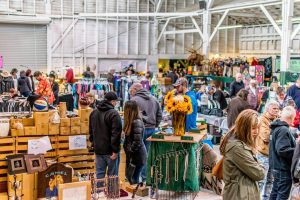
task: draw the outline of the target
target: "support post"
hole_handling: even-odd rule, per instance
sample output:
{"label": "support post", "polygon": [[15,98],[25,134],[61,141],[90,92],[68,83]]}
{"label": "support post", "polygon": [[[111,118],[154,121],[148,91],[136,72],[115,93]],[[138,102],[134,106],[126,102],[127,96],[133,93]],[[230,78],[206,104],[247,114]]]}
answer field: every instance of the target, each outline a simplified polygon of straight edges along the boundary
{"label": "support post", "polygon": [[229,11],[228,9],[227,9],[222,16],[220,20],[215,28],[213,32],[209,38],[209,42],[211,42],[213,38],[218,30],[218,29],[221,25],[226,17]]}
{"label": "support post", "polygon": [[210,47],[210,41],[209,41],[211,30],[211,13],[207,10],[205,10],[203,14],[203,37],[202,41],[203,47],[203,52],[202,52],[204,56],[208,58],[209,57]]}
{"label": "support post", "polygon": [[201,38],[203,41],[203,34],[201,30],[194,17],[191,17],[191,19],[193,23],[198,31]]}
{"label": "support post", "polygon": [[291,41],[292,25],[292,20],[293,14],[294,0],[282,0],[282,21],[283,19],[282,26],[281,45],[281,63],[280,70],[284,78],[284,72],[286,72],[288,70],[290,62],[290,58],[292,39]]}
{"label": "support post", "polygon": [[161,32],[156,42],[156,44],[159,44],[161,38],[164,33],[164,31],[165,31],[168,24],[170,20],[171,19],[167,19],[167,20],[164,26],[163,27]]}
{"label": "support post", "polygon": [[263,11],[266,16],[273,26],[276,31],[277,31],[280,36],[282,35],[282,32],[277,24],[273,18],[263,5],[260,5],[261,10]]}

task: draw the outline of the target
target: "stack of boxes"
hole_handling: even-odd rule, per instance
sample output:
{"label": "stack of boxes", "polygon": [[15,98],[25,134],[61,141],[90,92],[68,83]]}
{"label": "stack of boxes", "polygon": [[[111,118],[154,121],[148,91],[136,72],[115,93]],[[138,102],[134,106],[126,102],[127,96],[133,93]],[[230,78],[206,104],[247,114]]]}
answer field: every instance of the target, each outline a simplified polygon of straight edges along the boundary
{"label": "stack of boxes", "polygon": [[34,112],[33,116],[36,129],[36,135],[48,135],[49,133],[49,112]]}
{"label": "stack of boxes", "polygon": [[81,134],[88,134],[89,132],[89,119],[90,115],[93,110],[89,108],[87,109],[80,109],[78,113],[80,118],[80,130]]}
{"label": "stack of boxes", "polygon": [[71,121],[71,134],[73,135],[77,135],[81,134],[81,124],[80,117],[74,117],[70,119]]}
{"label": "stack of boxes", "polygon": [[66,118],[68,117],[64,118],[61,118],[60,121],[60,135],[70,135],[71,131],[71,122],[70,118]]}
{"label": "stack of boxes", "polygon": [[[60,131],[60,124],[58,124],[52,123],[52,120],[49,120],[49,135],[59,135]],[[49,119],[53,119],[54,115],[58,112],[56,110],[52,110],[50,111],[49,112]]]}

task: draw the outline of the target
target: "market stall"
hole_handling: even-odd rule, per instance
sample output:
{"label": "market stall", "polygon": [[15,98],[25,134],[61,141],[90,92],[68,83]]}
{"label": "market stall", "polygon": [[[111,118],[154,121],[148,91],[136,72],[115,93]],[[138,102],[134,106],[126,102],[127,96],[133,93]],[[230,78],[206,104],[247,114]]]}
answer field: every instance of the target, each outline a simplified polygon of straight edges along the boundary
{"label": "market stall", "polygon": [[147,169],[150,176],[147,177],[147,184],[151,185],[156,191],[160,190],[176,192],[190,192],[191,194],[200,190],[199,183],[199,178],[201,174],[201,164],[202,160],[201,153],[202,143],[205,137],[206,137],[206,133],[187,133],[183,136],[178,136],[157,134],[148,139],[148,141],[151,141],[151,146],[148,157],[148,165]]}

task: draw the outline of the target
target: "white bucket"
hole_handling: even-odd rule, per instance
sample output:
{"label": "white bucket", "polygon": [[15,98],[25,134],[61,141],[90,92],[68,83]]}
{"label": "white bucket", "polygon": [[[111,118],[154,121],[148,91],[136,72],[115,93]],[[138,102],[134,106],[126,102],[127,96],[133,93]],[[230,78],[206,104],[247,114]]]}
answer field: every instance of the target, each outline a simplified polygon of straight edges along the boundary
{"label": "white bucket", "polygon": [[9,119],[0,119],[0,137],[7,137],[9,133],[10,127]]}

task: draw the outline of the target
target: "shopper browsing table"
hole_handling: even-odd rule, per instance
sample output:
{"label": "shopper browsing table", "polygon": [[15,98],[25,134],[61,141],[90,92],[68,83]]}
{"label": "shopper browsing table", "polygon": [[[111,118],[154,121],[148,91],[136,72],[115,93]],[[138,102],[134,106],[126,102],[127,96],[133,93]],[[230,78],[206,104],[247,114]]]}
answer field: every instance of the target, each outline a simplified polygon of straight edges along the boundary
{"label": "shopper browsing table", "polygon": [[223,200],[242,200],[247,199],[256,200],[260,200],[260,195],[258,186],[256,182],[264,179],[264,171],[263,167],[259,164],[255,156],[256,152],[255,147],[255,138],[257,137],[258,127],[258,112],[248,109],[240,113],[236,121],[233,129],[225,135],[220,147],[220,151],[224,157],[223,164],[223,177],[225,185],[223,191]]}
{"label": "shopper browsing table", "polygon": [[98,104],[100,103],[100,101],[96,99],[94,94],[90,93],[87,93],[86,96],[88,98],[89,102],[89,107],[93,109],[96,109]]}
{"label": "shopper browsing table", "polygon": [[26,77],[26,75],[25,71],[21,71],[20,73],[20,77],[18,79],[18,91],[20,92],[21,96],[28,97],[30,94],[32,89],[31,88],[30,81],[28,77]]}
{"label": "shopper browsing table", "polygon": [[[124,148],[126,155],[126,170],[125,174],[127,179],[131,184],[135,184],[139,183],[140,178],[143,167],[147,164],[147,154],[145,146],[143,142],[144,126],[143,122],[139,114],[139,109],[137,103],[134,101],[126,101],[124,109],[124,126],[123,130],[125,134]],[[130,164],[133,164],[135,167],[135,169],[130,168]]]}
{"label": "shopper browsing table", "polygon": [[300,111],[300,76],[299,76],[295,84],[288,89],[286,97],[287,96],[288,96],[292,97],[296,104],[299,111]]}
{"label": "shopper browsing table", "polygon": [[185,130],[188,131],[192,129],[197,128],[196,124],[198,107],[195,93],[191,91],[189,91],[187,87],[188,83],[186,78],[180,78],[175,82],[177,83],[173,84],[174,87],[178,93],[189,96],[191,100],[193,109],[193,113],[189,115],[186,116],[186,119]]}
{"label": "shopper browsing table", "polygon": [[55,74],[50,74],[49,76],[49,80],[52,90],[52,91],[54,95],[55,99],[53,103],[53,105],[56,105],[54,106],[58,105],[59,99],[58,100],[59,92],[59,86],[57,82],[55,80]]}
{"label": "shopper browsing table", "polygon": [[48,80],[44,77],[40,71],[36,71],[34,74],[34,76],[39,82],[35,92],[36,94],[41,96],[45,98],[47,98],[46,99],[50,105],[52,105],[55,99],[52,90],[51,86]]}
{"label": "shopper browsing table", "polygon": [[265,172],[266,175],[264,180],[259,183],[261,193],[262,197],[263,200],[268,200],[271,192],[273,182],[272,179],[272,173],[270,169],[269,168],[269,151],[270,133],[271,131],[270,126],[271,122],[277,118],[279,113],[279,104],[275,100],[271,100],[266,104],[266,108],[264,113],[263,114],[260,118],[260,120],[258,132],[258,136],[256,140],[256,142],[258,153],[257,157],[259,162],[264,166]]}
{"label": "shopper browsing table", "polygon": [[293,154],[296,146],[295,140],[288,126],[292,126],[296,113],[294,108],[290,106],[286,106],[282,111],[280,119],[274,121],[271,125],[271,136],[269,154],[269,160],[270,168],[272,169],[272,173],[274,177],[273,188],[270,196],[270,200],[285,200],[289,199],[289,197],[292,185],[292,177],[291,170]]}
{"label": "shopper browsing table", "polygon": [[[142,84],[138,83],[134,83],[130,88],[129,92],[131,96],[131,100],[136,101],[142,114],[142,115],[145,127],[144,136],[144,143],[148,153],[150,146],[150,142],[146,140],[153,135],[156,131],[155,129],[158,127],[162,119],[162,113],[161,108],[159,103],[150,93],[150,92],[144,89],[143,88]],[[146,172],[146,166],[143,170],[142,174],[143,182],[145,182],[147,177]]]}
{"label": "shopper browsing table", "polygon": [[122,125],[121,118],[118,112],[113,108],[118,104],[118,99],[117,95],[113,92],[108,92],[105,96],[103,101],[101,101],[95,110],[91,113],[90,118],[90,122],[89,129],[90,137],[89,139],[93,146],[96,157],[96,173],[97,179],[103,179],[106,175],[111,176],[118,175],[119,164],[118,159],[118,155],[120,150],[120,146],[122,129]]}

